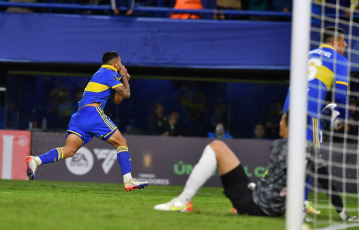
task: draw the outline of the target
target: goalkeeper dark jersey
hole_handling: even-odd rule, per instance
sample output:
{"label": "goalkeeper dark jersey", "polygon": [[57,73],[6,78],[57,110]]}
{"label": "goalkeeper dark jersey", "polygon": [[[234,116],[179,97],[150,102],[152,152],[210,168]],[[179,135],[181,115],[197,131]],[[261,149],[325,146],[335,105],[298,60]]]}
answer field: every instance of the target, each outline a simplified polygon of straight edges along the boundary
{"label": "goalkeeper dark jersey", "polygon": [[[266,215],[271,216],[281,216],[285,214],[286,191],[287,169],[288,139],[281,139],[274,141],[271,147],[271,154],[269,164],[267,168],[268,172],[265,177],[260,180],[257,184],[252,194],[252,198],[254,202]],[[316,148],[312,142],[307,142],[306,151],[306,166],[308,171],[313,171],[314,167],[314,159],[321,159],[321,156],[315,156],[315,151],[319,150]],[[321,163],[318,167],[322,167]]]}

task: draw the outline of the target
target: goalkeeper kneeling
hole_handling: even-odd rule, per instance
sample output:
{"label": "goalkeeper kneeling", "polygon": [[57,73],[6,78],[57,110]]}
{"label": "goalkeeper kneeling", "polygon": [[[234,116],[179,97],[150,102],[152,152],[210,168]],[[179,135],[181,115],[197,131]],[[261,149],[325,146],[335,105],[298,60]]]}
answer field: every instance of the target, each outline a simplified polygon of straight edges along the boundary
{"label": "goalkeeper kneeling", "polygon": [[[199,161],[194,168],[186,183],[183,191],[179,196],[166,203],[160,204],[154,207],[155,210],[166,211],[187,212],[193,209],[191,200],[197,192],[212,175],[216,168],[218,168],[224,189],[224,193],[231,201],[233,206],[239,214],[244,214],[260,216],[281,216],[285,214],[286,200],[286,195],[288,140],[288,124],[289,111],[282,116],[280,123],[280,135],[283,139],[275,140],[271,147],[271,152],[267,176],[263,178],[254,186],[249,180],[240,161],[228,146],[224,142],[216,140],[207,145]],[[306,151],[306,164],[307,172],[319,172],[318,181],[328,194],[329,183],[331,185],[332,195],[328,195],[340,218],[344,221],[359,221],[358,217],[349,216],[345,211],[342,200],[333,184],[328,182],[328,171],[326,166],[321,163],[319,149],[311,142],[307,142]]]}

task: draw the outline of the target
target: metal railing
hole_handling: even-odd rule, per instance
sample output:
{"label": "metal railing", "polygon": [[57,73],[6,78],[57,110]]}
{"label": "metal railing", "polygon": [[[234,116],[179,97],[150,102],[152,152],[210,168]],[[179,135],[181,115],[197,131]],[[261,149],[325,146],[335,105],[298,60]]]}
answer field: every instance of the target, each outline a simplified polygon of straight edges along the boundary
{"label": "metal railing", "polygon": [[[90,14],[98,15],[100,11],[104,11],[108,13],[105,14],[112,14],[112,9],[111,5],[92,5],[74,4],[52,3],[34,3],[12,2],[0,2],[0,7],[16,7],[38,9],[48,9],[51,14],[53,9],[74,10],[87,10],[94,11]],[[180,9],[176,9],[168,7],[143,7],[145,6],[137,7],[132,8],[134,13],[160,13],[164,14],[177,13],[183,13],[200,14],[208,16],[212,16],[220,11],[219,10],[213,9],[192,10]],[[226,15],[230,19],[234,16],[239,16],[248,17],[252,16],[272,18],[282,18],[290,20],[292,15],[291,13],[280,12],[264,11],[233,10],[220,10],[221,14]],[[129,9],[126,7],[118,7],[119,10],[123,11],[127,11]]]}

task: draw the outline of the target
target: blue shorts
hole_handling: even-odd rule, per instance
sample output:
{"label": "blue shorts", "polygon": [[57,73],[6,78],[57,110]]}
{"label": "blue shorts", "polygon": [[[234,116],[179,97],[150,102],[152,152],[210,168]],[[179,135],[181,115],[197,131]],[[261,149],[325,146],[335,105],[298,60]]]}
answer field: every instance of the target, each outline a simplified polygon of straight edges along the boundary
{"label": "blue shorts", "polygon": [[317,147],[321,147],[320,146],[322,142],[322,127],[320,119],[313,117],[309,116],[309,123],[307,131],[307,139],[308,141],[312,141]]}
{"label": "blue shorts", "polygon": [[83,145],[87,143],[95,136],[102,140],[107,141],[110,137],[117,129],[116,125],[113,123],[107,115],[105,115],[101,107],[95,107],[87,106],[82,108],[72,115],[68,128],[66,132],[66,137],[70,134],[74,134],[80,137],[83,141]]}

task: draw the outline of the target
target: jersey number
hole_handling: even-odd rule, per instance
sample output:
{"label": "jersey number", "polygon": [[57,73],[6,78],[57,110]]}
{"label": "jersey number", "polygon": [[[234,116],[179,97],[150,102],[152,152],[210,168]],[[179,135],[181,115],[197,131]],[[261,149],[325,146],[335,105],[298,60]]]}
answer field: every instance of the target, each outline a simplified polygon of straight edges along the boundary
{"label": "jersey number", "polygon": [[309,81],[313,80],[316,76],[318,72],[319,67],[323,64],[322,63],[321,59],[317,58],[311,58],[310,60],[309,58],[308,65],[308,69],[307,80]]}

